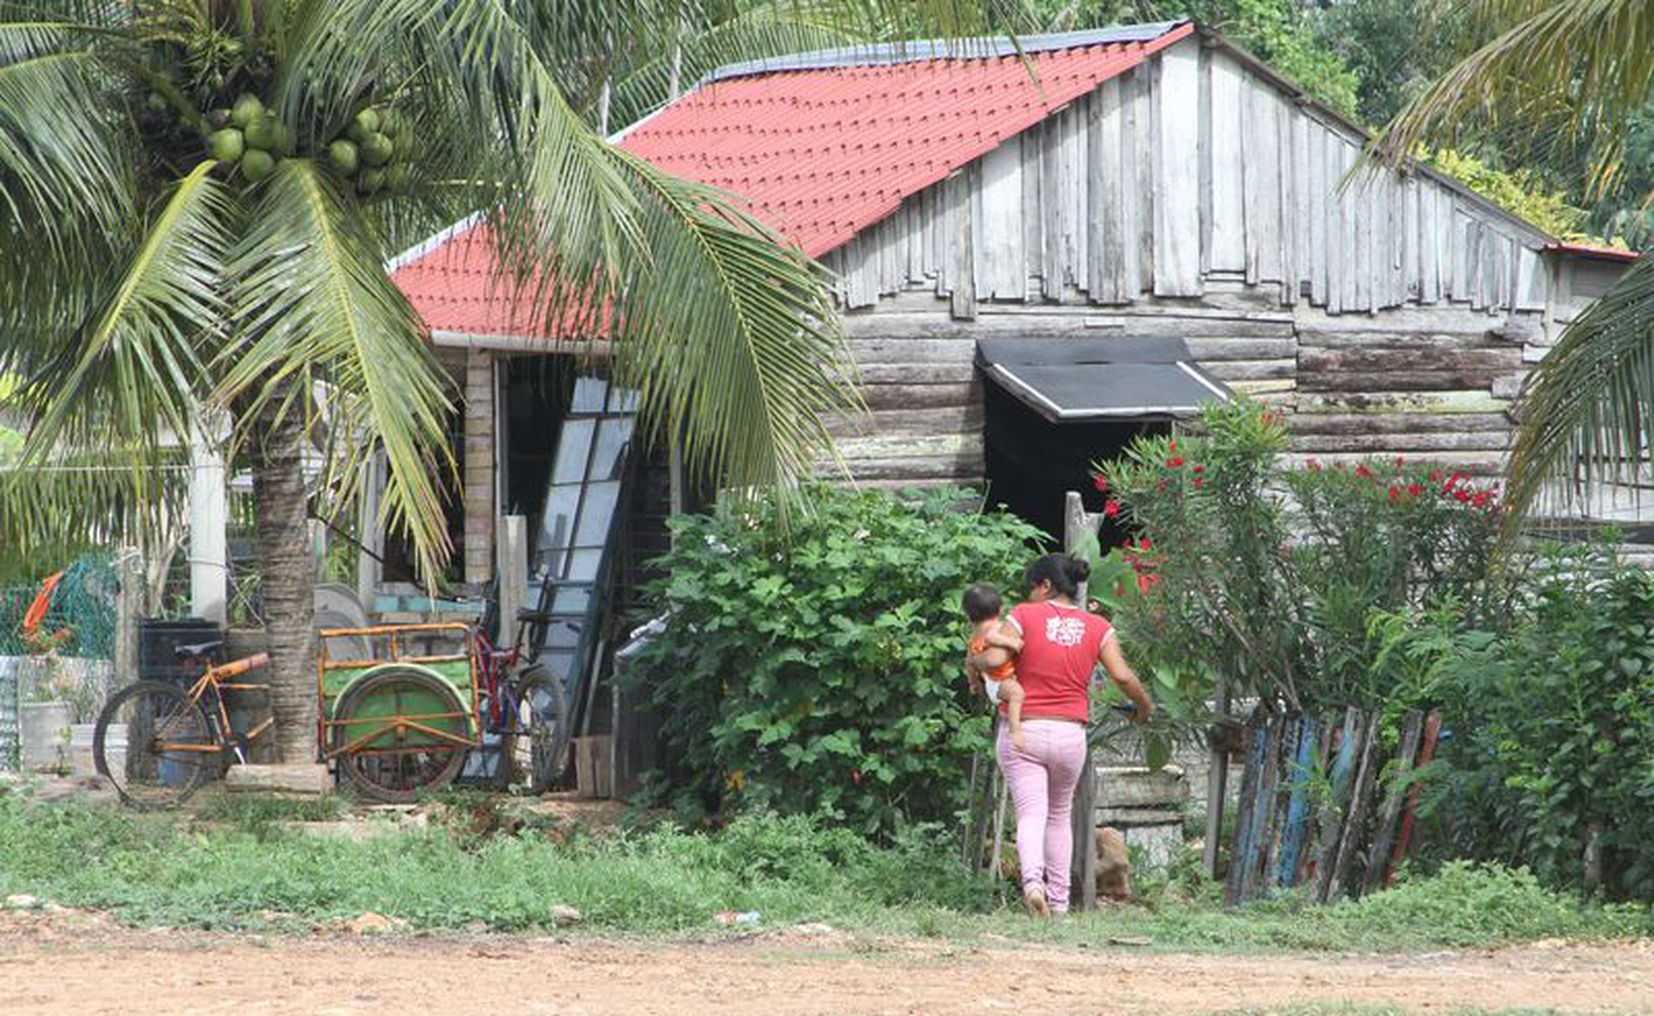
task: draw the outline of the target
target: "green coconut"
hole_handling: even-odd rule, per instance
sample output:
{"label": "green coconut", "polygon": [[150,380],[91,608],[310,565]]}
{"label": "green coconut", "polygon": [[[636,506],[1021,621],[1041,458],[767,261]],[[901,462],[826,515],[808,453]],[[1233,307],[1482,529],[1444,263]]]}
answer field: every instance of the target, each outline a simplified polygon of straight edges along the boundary
{"label": "green coconut", "polygon": [[257,148],[249,148],[241,159],[241,171],[249,182],[257,183],[269,177],[275,169],[276,159],[269,151]]}
{"label": "green coconut", "polygon": [[245,151],[245,140],[242,131],[232,127],[215,131],[208,137],[208,146],[212,158],[222,163],[232,164],[242,159]]}
{"label": "green coconut", "polygon": [[350,140],[341,138],[332,142],[327,149],[330,162],[333,168],[342,175],[349,176],[357,171],[359,164],[359,151],[357,145]]}
{"label": "green coconut", "polygon": [[253,120],[251,124],[243,129],[248,147],[273,152],[279,147],[281,125],[273,116],[261,115]]}
{"label": "green coconut", "polygon": [[295,149],[294,132],[283,122],[278,119],[275,123],[275,135],[276,143],[273,151],[279,156],[284,157],[292,155]]}
{"label": "green coconut", "polygon": [[407,164],[399,162],[385,171],[385,187],[391,194],[399,194],[406,193],[411,183],[411,169]]}
{"label": "green coconut", "polygon": [[379,132],[394,139],[400,132],[403,126],[403,117],[394,109],[384,109],[379,114],[380,121],[378,128]]}
{"label": "green coconut", "polygon": [[361,144],[360,150],[362,161],[372,167],[381,167],[390,161],[395,152],[395,146],[391,139],[380,133],[375,132],[369,135]]}
{"label": "green coconut", "polygon": [[264,105],[257,97],[249,93],[242,93],[235,101],[232,108],[231,117],[234,126],[245,130],[261,117],[265,111]]}
{"label": "green coconut", "polygon": [[386,184],[386,171],[382,169],[367,169],[360,174],[357,181],[357,189],[362,193],[368,195],[377,194]]}
{"label": "green coconut", "polygon": [[360,126],[369,133],[379,132],[381,120],[379,112],[370,107],[359,111],[355,117],[353,123]]}

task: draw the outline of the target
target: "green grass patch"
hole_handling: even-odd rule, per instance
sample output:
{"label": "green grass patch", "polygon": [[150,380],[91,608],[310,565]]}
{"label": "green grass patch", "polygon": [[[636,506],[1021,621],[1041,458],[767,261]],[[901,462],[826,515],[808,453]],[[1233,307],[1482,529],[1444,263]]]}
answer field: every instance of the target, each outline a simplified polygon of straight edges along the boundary
{"label": "green grass patch", "polygon": [[140,816],[105,805],[41,803],[0,795],[0,894],[28,893],[71,906],[105,909],[131,924],[223,928],[269,927],[272,910],[296,922],[327,921],[374,911],[407,921],[414,928],[459,928],[478,921],[503,932],[549,928],[552,904],[572,904],[586,915],[580,930],[611,934],[673,935],[712,932],[717,910],[759,911],[766,927],[821,920],[873,940],[883,935],[975,939],[991,934],[1022,941],[1098,945],[1114,939],[1150,939],[1153,948],[1208,951],[1389,950],[1500,944],[1542,938],[1600,939],[1654,934],[1654,921],[1646,907],[1595,907],[1546,890],[1524,872],[1459,865],[1360,902],[1316,908],[1294,897],[1225,912],[1207,891],[1189,895],[1168,884],[1149,890],[1146,904],[1038,924],[1005,907],[997,886],[959,870],[954,844],[934,829],[916,830],[881,850],[843,829],[822,828],[803,818],[745,817],[715,835],[664,828],[596,837],[540,824],[476,834],[474,820],[415,829],[389,828],[363,839],[303,834],[287,824],[296,817],[287,804],[224,803],[210,827],[192,829],[170,816]]}

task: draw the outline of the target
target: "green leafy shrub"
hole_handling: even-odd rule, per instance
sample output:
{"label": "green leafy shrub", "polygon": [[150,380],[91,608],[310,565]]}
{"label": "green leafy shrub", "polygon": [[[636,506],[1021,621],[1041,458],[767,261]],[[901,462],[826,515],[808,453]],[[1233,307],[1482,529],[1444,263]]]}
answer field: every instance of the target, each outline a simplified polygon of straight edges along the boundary
{"label": "green leafy shrub", "polygon": [[1654,900],[1654,575],[1618,564],[1604,549],[1555,551],[1539,569],[1504,632],[1468,629],[1452,604],[1429,614],[1398,613],[1376,619],[1375,626],[1386,648],[1376,666],[1399,675],[1398,707],[1439,708],[1450,733],[1433,765],[1429,806],[1437,852],[1528,865],[1549,884],[1601,889],[1614,897]]}
{"label": "green leafy shrub", "polygon": [[964,803],[966,761],[984,748],[990,723],[981,705],[968,699],[961,673],[964,630],[959,597],[968,584],[986,580],[1008,591],[1018,584],[1037,531],[1011,516],[965,509],[975,495],[957,490],[895,495],[822,486],[808,493],[815,510],[783,534],[771,503],[748,512],[676,518],[674,549],[656,563],[667,577],[650,589],[650,600],[665,613],[664,628],[633,669],[666,717],[664,737],[689,775],[675,784],[727,809],[758,809],[793,814],[825,814],[865,834],[889,836],[908,823],[950,818]]}

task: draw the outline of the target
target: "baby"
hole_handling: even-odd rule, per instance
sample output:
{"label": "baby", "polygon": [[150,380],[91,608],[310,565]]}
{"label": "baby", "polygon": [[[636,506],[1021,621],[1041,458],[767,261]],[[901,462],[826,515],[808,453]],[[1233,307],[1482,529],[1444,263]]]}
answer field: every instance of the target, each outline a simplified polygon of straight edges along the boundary
{"label": "baby", "polygon": [[[1022,708],[1025,697],[1024,690],[1015,677],[1015,654],[1022,649],[1022,640],[1001,629],[1002,598],[993,586],[979,583],[967,589],[962,600],[963,611],[973,627],[968,643],[967,676],[973,694],[985,691],[990,700],[1003,703],[1006,709],[1010,742],[1019,750],[1025,750],[1026,746],[1022,725]],[[1004,661],[995,665],[978,658],[991,653],[989,661],[1002,657]],[[983,666],[989,667],[984,674]]]}

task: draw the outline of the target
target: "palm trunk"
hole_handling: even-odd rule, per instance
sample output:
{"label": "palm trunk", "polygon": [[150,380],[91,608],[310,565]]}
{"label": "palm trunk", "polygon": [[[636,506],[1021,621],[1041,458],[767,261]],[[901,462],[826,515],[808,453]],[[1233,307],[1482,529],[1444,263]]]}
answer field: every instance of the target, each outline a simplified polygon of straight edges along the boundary
{"label": "palm trunk", "polygon": [[254,451],[253,474],[256,523],[256,547],[261,579],[263,612],[272,659],[269,675],[277,747],[283,763],[311,762],[317,758],[315,650],[312,629],[314,574],[308,530],[308,513],[303,467],[304,434],[301,421],[290,411],[283,421],[268,420]]}

